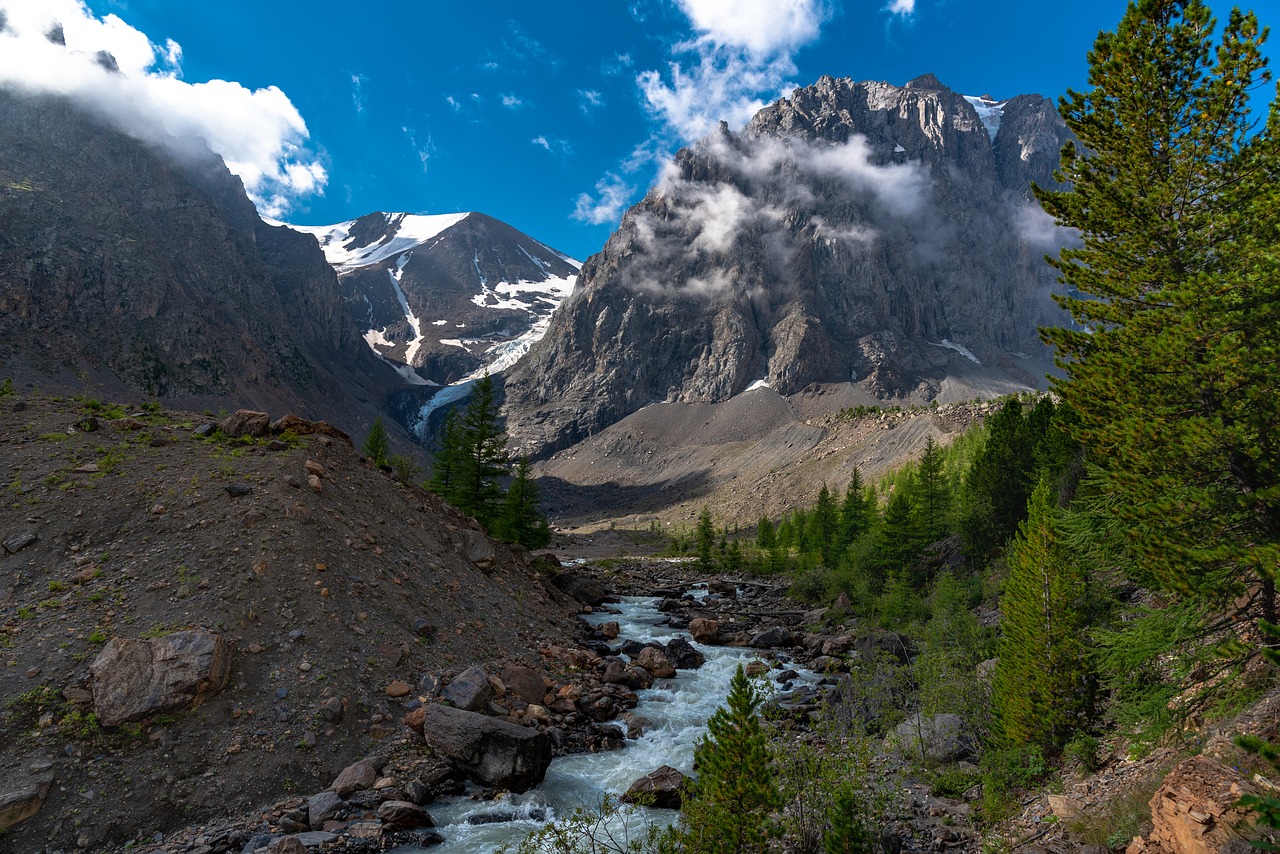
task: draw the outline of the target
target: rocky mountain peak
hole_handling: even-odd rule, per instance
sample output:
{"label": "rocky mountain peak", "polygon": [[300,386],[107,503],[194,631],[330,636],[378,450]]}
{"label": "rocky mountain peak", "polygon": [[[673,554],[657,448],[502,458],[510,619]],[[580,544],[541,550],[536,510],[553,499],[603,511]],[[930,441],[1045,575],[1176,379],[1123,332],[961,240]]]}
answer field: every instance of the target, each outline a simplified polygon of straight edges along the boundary
{"label": "rocky mountain peak", "polygon": [[926,75],[905,86],[825,77],[760,111],[741,132],[720,131],[676,154],[674,167],[624,219],[603,250],[584,265],[577,292],[552,319],[551,331],[507,377],[509,429],[527,450],[543,453],[569,445],[652,402],[718,402],[762,384],[786,396],[817,387],[849,388],[867,402],[962,399],[1037,385],[1048,363],[1036,329],[1058,317],[1048,296],[1055,279],[1041,258],[1061,237],[1029,198],[1029,182],[1049,180],[1057,158],[1049,153],[1065,129],[1037,95],[1008,101],[993,134],[971,101]]}

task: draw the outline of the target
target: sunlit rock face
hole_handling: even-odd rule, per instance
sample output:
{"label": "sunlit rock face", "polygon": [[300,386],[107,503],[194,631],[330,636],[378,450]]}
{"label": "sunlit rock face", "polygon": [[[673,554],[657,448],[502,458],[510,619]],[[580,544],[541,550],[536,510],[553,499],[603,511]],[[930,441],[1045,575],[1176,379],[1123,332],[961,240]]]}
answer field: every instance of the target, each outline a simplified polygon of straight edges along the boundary
{"label": "sunlit rock face", "polygon": [[541,455],[566,447],[655,401],[716,402],[764,382],[785,396],[812,387],[847,383],[869,401],[924,402],[991,388],[1014,389],[1041,386],[1048,361],[1036,329],[1062,320],[1050,297],[1056,278],[1042,258],[1069,238],[1040,209],[1030,194],[1031,181],[1052,186],[1060,148],[1069,133],[1047,99],[1025,95],[1006,101],[957,94],[928,74],[901,86],[826,77],[761,111],[741,132],[721,131],[679,152],[658,183],[626,216],[603,250],[584,264],[577,289],[554,316],[548,333],[507,376],[508,429],[525,450]]}

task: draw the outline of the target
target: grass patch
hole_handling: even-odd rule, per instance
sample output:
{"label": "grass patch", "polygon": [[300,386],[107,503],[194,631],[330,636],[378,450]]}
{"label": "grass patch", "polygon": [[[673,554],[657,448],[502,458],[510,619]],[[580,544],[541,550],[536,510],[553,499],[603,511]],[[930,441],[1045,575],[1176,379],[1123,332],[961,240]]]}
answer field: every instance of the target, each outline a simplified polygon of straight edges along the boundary
{"label": "grass patch", "polygon": [[1163,779],[1164,771],[1159,771],[1134,782],[1104,802],[1093,807],[1086,814],[1071,822],[1068,827],[1074,838],[1085,844],[1113,846],[1124,844],[1136,836],[1146,834],[1151,829],[1151,815],[1150,800]]}
{"label": "grass patch", "polygon": [[68,434],[61,432],[51,432],[39,435],[38,440],[46,442],[60,442],[68,439]]}

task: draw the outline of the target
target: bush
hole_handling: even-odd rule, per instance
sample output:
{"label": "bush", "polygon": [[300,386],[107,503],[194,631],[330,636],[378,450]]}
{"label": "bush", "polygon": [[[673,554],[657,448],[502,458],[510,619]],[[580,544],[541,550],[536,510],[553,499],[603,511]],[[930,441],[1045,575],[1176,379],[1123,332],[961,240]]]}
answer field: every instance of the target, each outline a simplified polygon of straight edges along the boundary
{"label": "bush", "polygon": [[1005,819],[1013,813],[1018,804],[1017,795],[1041,781],[1049,770],[1038,746],[1031,745],[1002,749],[988,750],[983,756],[981,764],[983,791],[980,807],[986,819],[993,822]]}

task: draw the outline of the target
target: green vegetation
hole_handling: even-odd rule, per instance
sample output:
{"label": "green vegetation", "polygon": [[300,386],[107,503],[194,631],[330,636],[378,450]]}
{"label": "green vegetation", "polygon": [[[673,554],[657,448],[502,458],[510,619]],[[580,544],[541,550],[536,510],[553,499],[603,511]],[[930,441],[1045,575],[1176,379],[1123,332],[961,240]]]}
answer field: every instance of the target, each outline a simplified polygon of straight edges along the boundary
{"label": "green vegetation", "polygon": [[370,429],[362,446],[362,454],[378,466],[389,465],[389,455],[390,449],[389,438],[385,427],[380,417],[376,417]]}
{"label": "green vegetation", "polygon": [[[522,460],[513,473],[511,461],[506,452],[507,439],[491,378],[487,375],[474,384],[468,405],[460,414],[456,409],[448,414],[440,435],[441,447],[435,458],[428,488],[477,520],[496,536],[532,548],[542,548],[549,542],[550,531],[537,509],[538,494],[536,484],[531,478],[527,460]],[[503,490],[503,480],[511,480],[510,488]]]}

